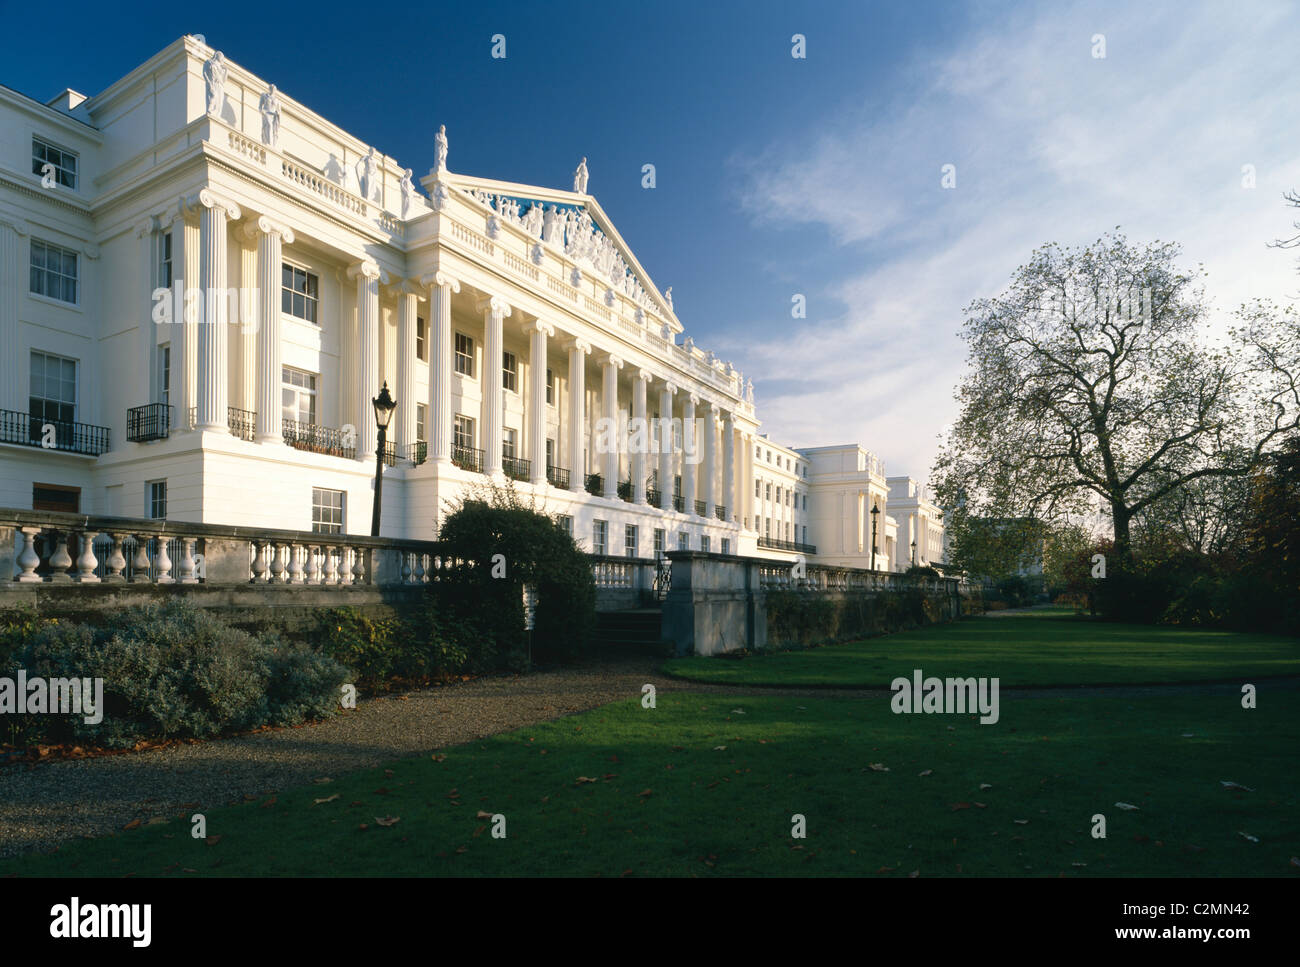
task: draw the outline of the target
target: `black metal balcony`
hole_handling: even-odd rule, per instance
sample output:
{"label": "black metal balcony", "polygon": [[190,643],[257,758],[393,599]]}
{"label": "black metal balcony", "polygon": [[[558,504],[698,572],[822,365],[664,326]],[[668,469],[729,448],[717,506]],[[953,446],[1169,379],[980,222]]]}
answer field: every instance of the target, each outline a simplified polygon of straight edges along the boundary
{"label": "black metal balcony", "polygon": [[715,516],[720,520],[727,521],[727,509],[725,505],[717,504],[715,507]]}
{"label": "black metal balcony", "polygon": [[658,489],[652,488],[647,488],[647,502],[652,506],[657,507],[661,507],[662,493]]}
{"label": "black metal balcony", "polygon": [[531,473],[531,460],[520,458],[503,454],[502,461],[502,471],[509,478],[520,481],[529,481]]}
{"label": "black metal balcony", "polygon": [[585,488],[587,492],[598,496],[602,494],[603,490],[602,486],[603,482],[600,474],[587,474],[585,481]]}
{"label": "black metal balcony", "polygon": [[569,470],[548,464],[546,470],[547,479],[550,483],[558,488],[567,489],[570,485],[570,474]]}
{"label": "black metal balcony", "polygon": [[[0,442],[97,456],[110,449],[110,428],[73,422],[45,419],[16,411],[0,410]],[[53,431],[47,433],[47,426]]]}
{"label": "black metal balcony", "polygon": [[408,459],[413,466],[418,466],[427,461],[427,441],[417,441],[406,446],[403,453],[403,458]]}
{"label": "black metal balcony", "polygon": [[617,496],[626,502],[633,502],[633,490],[631,480],[626,480],[619,483],[617,487]]}
{"label": "black metal balcony", "polygon": [[250,442],[254,441],[256,429],[256,412],[230,406],[228,410],[228,426],[232,435],[240,439]]}
{"label": "black metal balcony", "polygon": [[398,448],[395,442],[386,440],[384,446],[383,464],[389,467],[395,467],[398,459]]}
{"label": "black metal balcony", "polygon": [[172,406],[161,403],[153,403],[128,409],[127,440],[133,442],[146,442],[168,438],[172,419]]}
{"label": "black metal balcony", "polygon": [[287,445],[301,450],[352,459],[356,457],[355,438],[350,434],[344,434],[342,430],[288,419],[283,421],[282,436]]}
{"label": "black metal balcony", "polygon": [[707,505],[705,501],[701,500],[694,500],[695,515],[700,516],[706,516]]}
{"label": "black metal balcony", "polygon": [[768,537],[759,537],[757,541],[757,547],[809,554],[816,554],[816,545],[781,540]]}
{"label": "black metal balcony", "polygon": [[680,512],[684,512],[684,497],[679,493],[673,496],[672,502],[673,510]]}
{"label": "black metal balcony", "polygon": [[484,455],[482,450],[453,444],[451,448],[451,460],[454,465],[468,471],[483,473]]}

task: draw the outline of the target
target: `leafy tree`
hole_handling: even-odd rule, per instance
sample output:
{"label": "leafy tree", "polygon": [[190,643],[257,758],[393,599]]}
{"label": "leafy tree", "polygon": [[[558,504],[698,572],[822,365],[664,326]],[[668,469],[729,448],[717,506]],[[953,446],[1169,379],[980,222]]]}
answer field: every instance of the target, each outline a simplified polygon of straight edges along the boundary
{"label": "leafy tree", "polygon": [[963,334],[970,348],[970,368],[956,392],[962,412],[944,441],[936,468],[936,490],[958,549],[985,518],[1032,518],[1053,526],[1077,523],[1099,509],[1110,512],[1117,560],[1110,562],[1112,572],[1122,570],[1130,558],[1132,523],[1163,500],[1206,478],[1247,477],[1300,418],[1300,325],[1294,312],[1259,303],[1242,309],[1229,336],[1214,343],[1205,334],[1206,307],[1200,271],[1185,273],[1176,266],[1181,250],[1173,243],[1130,244],[1122,234],[1109,234],[1082,250],[1050,244],[1037,249],[1000,295],[975,300],[968,309]]}

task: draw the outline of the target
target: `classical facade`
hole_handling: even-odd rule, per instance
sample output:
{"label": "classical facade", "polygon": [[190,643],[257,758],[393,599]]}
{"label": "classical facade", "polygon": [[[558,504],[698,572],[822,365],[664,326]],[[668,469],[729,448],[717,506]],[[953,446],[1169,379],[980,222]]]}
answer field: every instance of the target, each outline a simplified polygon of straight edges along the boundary
{"label": "classical facade", "polygon": [[[832,546],[835,560],[862,556],[862,499],[833,450],[789,450],[760,435],[751,381],[686,335],[667,288],[660,292],[588,189],[585,157],[569,191],[488,180],[452,172],[446,128],[437,131],[432,169],[423,178],[350,135],[189,35],[90,99],[69,90],[45,104],[0,87],[0,506],[340,533],[369,532],[379,446],[372,402],[385,384],[397,402],[383,454],[382,534],[430,538],[451,504],[481,483],[507,481],[566,526],[593,553],[641,557],[674,547],[794,559]],[[865,483],[882,510],[891,493],[882,471]],[[883,533],[876,563],[891,566]]]}

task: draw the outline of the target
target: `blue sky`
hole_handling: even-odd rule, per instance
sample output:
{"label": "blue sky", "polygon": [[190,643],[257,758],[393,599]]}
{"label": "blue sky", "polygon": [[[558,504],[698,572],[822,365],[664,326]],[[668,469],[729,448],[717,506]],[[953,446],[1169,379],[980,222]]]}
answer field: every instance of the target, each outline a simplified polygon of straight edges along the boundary
{"label": "blue sky", "polygon": [[[951,392],[965,365],[961,310],[974,298],[996,293],[1036,246],[1049,241],[1081,245],[1119,224],[1132,239],[1182,242],[1188,265],[1204,262],[1219,320],[1252,295],[1287,301],[1300,291],[1295,254],[1266,247],[1293,230],[1281,192],[1300,187],[1300,105],[1294,96],[1300,13],[1287,2],[1014,4],[1008,3],[492,3],[397,6],[239,4],[60,4],[53,24],[49,7],[0,1],[8,29],[0,41],[0,82],[43,100],[67,86],[92,95],[184,33],[200,33],[233,60],[421,175],[431,166],[436,125],[447,124],[452,171],[568,188],[579,156],[588,157],[590,188],[662,290],[668,285],[688,333],[754,378],[763,426],[780,442],[803,447],[857,441],[884,457],[888,471],[926,477],[942,429],[957,413]],[[807,36],[807,59],[790,57],[795,32]],[[507,58],[490,58],[491,36],[506,36]],[[807,297],[807,318],[790,316],[795,293]],[[657,187],[640,187],[645,163],[656,165]],[[940,186],[945,164],[956,166],[956,188]],[[1254,165],[1255,188],[1243,187],[1242,165]],[[1105,58],[1094,57],[1096,34],[1105,37]]]}

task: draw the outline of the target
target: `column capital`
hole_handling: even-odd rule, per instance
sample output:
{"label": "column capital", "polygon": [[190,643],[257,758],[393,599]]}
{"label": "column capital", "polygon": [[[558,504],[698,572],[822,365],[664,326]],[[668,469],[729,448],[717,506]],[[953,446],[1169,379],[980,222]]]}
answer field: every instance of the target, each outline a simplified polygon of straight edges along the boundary
{"label": "column capital", "polygon": [[364,259],[350,265],[347,270],[347,278],[352,279],[363,277],[369,280],[377,279],[384,284],[388,283],[389,277],[374,260]]}
{"label": "column capital", "polygon": [[591,345],[586,341],[580,338],[575,337],[569,340],[566,347],[570,350],[575,350],[585,355],[590,355],[592,351]]}
{"label": "column capital", "polygon": [[687,391],[685,399],[685,402],[694,407],[701,403],[701,398],[697,393]]}
{"label": "column capital", "polygon": [[430,288],[434,287],[449,286],[453,292],[460,293],[460,282],[445,272],[441,271],[436,271],[421,276],[419,280],[420,284]]}
{"label": "column capital", "polygon": [[428,295],[428,287],[421,284],[418,280],[405,278],[392,279],[390,287],[391,294],[399,297],[404,296],[414,296],[420,301],[427,301]]}
{"label": "column capital", "polygon": [[634,378],[647,384],[653,381],[655,378],[654,374],[644,369],[638,369]]}
{"label": "column capital", "polygon": [[136,237],[141,237],[152,234],[159,228],[159,219],[153,215],[148,215],[136,223],[135,230]]}
{"label": "column capital", "polygon": [[245,238],[256,241],[261,235],[279,235],[285,244],[293,244],[295,240],[294,232],[290,227],[267,216],[262,215],[246,224],[243,231]]}
{"label": "column capital", "polygon": [[20,237],[25,237],[28,233],[24,227],[20,224],[17,219],[4,217],[0,214],[0,229],[7,229],[11,230]]}
{"label": "column capital", "polygon": [[242,218],[242,212],[238,204],[225,196],[205,187],[196,194],[185,197],[181,201],[181,206],[197,214],[200,208],[222,210],[229,220],[238,220]]}
{"label": "column capital", "polygon": [[535,332],[540,332],[549,337],[555,336],[555,327],[551,324],[540,319],[535,319],[523,327],[526,334],[531,334]]}
{"label": "column capital", "polygon": [[476,311],[484,312],[500,318],[505,318],[511,316],[512,308],[506,300],[499,296],[485,296],[476,301]]}
{"label": "column capital", "polygon": [[675,395],[679,390],[679,388],[673,381],[665,379],[661,391],[669,393],[671,395]]}
{"label": "column capital", "polygon": [[620,369],[624,367],[624,362],[622,358],[613,352],[608,352],[605,359],[603,361],[602,365],[611,365],[616,369]]}

